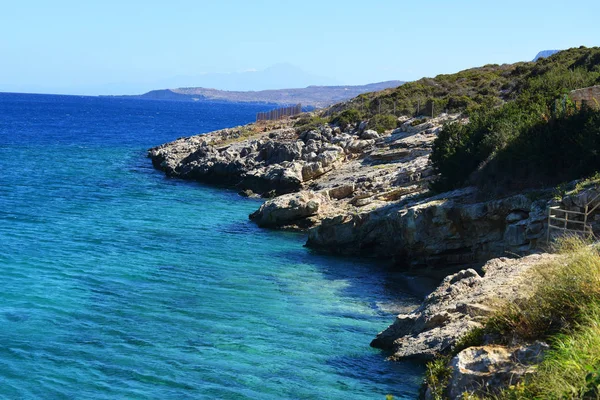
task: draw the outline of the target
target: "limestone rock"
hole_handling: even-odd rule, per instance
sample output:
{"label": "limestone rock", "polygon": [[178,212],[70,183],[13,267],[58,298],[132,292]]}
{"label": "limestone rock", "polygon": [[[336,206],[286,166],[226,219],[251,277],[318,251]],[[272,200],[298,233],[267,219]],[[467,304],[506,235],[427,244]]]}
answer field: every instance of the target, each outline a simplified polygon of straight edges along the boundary
{"label": "limestone rock", "polygon": [[377,131],[373,130],[366,130],[362,133],[361,133],[360,137],[362,140],[377,139],[380,137],[380,136]]}
{"label": "limestone rock", "polygon": [[316,215],[320,212],[324,212],[324,208],[328,207],[329,198],[321,194],[308,191],[302,191],[302,192],[280,196],[266,202],[255,212],[250,215],[250,218],[256,222],[260,227],[280,227],[298,223],[298,221],[308,217]]}
{"label": "limestone rock", "polygon": [[484,275],[480,276],[474,269],[467,269],[446,277],[436,290],[426,297],[421,306],[409,314],[399,315],[391,326],[379,334],[372,342],[372,346],[394,351],[391,359],[415,358],[428,361],[439,354],[449,351],[460,338],[474,328],[481,326],[482,317],[492,313],[496,306],[528,296],[531,292],[529,272],[533,266],[546,262],[556,256],[547,254],[539,255],[535,254],[519,259],[498,258],[491,260],[483,267]]}
{"label": "limestone rock", "polygon": [[520,381],[525,375],[534,371],[535,367],[543,358],[544,353],[548,350],[549,346],[545,343],[539,341],[529,345],[522,346],[515,348],[509,348],[501,346],[483,346],[471,347],[463,350],[450,361],[450,366],[452,370],[448,391],[451,399],[462,399],[465,393],[489,394],[496,393],[503,388],[513,385]]}
{"label": "limestone rock", "polygon": [[[519,195],[497,200],[475,203],[468,201],[472,189],[467,188],[411,204],[402,202],[394,203],[384,208],[377,208],[365,214],[356,215],[350,220],[324,220],[320,225],[309,232],[307,245],[345,254],[361,254],[362,249],[368,249],[370,255],[386,257],[393,256],[399,261],[407,258],[411,263],[432,265],[439,264],[466,264],[505,254],[505,252],[520,253],[523,247],[529,244],[526,233],[530,220],[525,220],[515,224],[506,223],[507,216],[515,210],[526,210],[532,208],[532,203],[527,197]],[[337,231],[346,229],[342,224],[351,226],[355,233],[347,242],[341,241]]]}
{"label": "limestone rock", "polygon": [[354,192],[355,188],[356,187],[352,184],[346,184],[338,186],[337,186],[327,190],[327,193],[330,198],[338,200],[341,199],[345,198],[349,196]]}

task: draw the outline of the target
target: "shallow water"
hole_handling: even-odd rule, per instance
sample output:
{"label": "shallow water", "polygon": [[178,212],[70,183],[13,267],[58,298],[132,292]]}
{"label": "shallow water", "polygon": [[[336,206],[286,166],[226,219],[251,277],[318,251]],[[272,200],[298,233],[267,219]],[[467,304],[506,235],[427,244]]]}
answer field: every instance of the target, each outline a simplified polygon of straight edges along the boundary
{"label": "shallow water", "polygon": [[383,399],[388,392],[398,398],[415,398],[423,369],[410,363],[385,363],[385,354],[367,345],[374,335],[392,322],[391,310],[416,300],[397,291],[393,276],[382,267],[368,262],[321,256],[303,247],[303,235],[260,230],[246,218],[260,203],[240,197],[234,192],[166,178],[152,168],[145,149],[176,138],[252,121],[256,112],[270,107],[254,105],[183,103],[61,96],[0,94],[0,309],[0,398],[170,399],[285,399]]}

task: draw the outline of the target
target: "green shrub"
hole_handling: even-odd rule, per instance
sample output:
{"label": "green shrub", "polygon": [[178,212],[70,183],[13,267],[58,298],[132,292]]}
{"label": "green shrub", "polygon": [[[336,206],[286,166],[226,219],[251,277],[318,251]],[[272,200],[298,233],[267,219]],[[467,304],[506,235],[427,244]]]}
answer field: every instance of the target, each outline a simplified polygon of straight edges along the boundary
{"label": "green shrub", "polygon": [[327,124],[327,119],[317,116],[311,116],[307,115],[300,118],[294,123],[294,127],[296,131],[300,133],[316,129],[321,126]]}
{"label": "green shrub", "polygon": [[412,121],[410,125],[414,127],[415,126],[420,125],[426,122],[427,120],[426,118],[422,118],[420,119],[416,119],[413,121]]}
{"label": "green shrub", "polygon": [[368,125],[370,129],[375,129],[378,133],[382,133],[388,130],[396,128],[398,124],[398,119],[394,115],[386,114],[378,114],[369,120]]}
{"label": "green shrub", "polygon": [[536,375],[529,380],[525,386],[527,394],[542,398],[571,398],[594,399],[600,398],[600,304],[590,304],[583,312],[581,316],[581,322],[576,328],[575,333],[568,335],[559,335],[553,343],[553,349],[547,353],[545,359],[539,366]]}
{"label": "green shrub", "polygon": [[333,118],[332,118],[331,122],[336,125],[338,125],[341,129],[345,129],[348,125],[357,123],[361,121],[363,116],[361,112],[356,109],[348,109],[343,111]]}
{"label": "green shrub", "polygon": [[591,175],[600,169],[600,112],[589,109],[583,109],[568,115],[555,118],[548,121],[542,120],[532,124],[502,143],[491,143],[496,154],[492,160],[473,176],[473,182],[481,187],[488,186],[491,181],[497,187],[509,190],[515,190],[532,187],[552,186],[560,182],[568,181]]}
{"label": "green shrub", "polygon": [[437,358],[432,361],[428,362],[426,368],[425,383],[431,392],[432,398],[435,400],[441,400],[449,398],[447,392],[447,388],[452,372],[448,364],[451,357],[445,356]]}
{"label": "green shrub", "polygon": [[[581,238],[571,237],[562,240],[558,245],[559,258],[546,264],[537,266],[530,280],[536,285],[531,297],[523,299],[516,304],[507,306],[486,322],[485,332],[509,344],[539,340],[545,340],[551,343],[551,347],[533,373],[526,375],[524,380],[491,396],[477,396],[477,398],[508,399],[600,399],[600,259],[598,250]],[[442,365],[432,363],[427,374],[437,373],[433,379],[427,376],[427,381],[437,385],[447,383]],[[443,388],[436,388],[437,392],[444,395]],[[475,343],[479,334],[474,332]]]}
{"label": "green shrub", "polygon": [[474,104],[466,104],[471,123],[465,125],[457,124],[445,126],[434,143],[431,159],[435,170],[440,174],[440,178],[431,185],[434,190],[449,190],[468,184],[474,184],[488,191],[498,192],[545,186],[591,174],[600,169],[600,112],[584,107],[579,109],[566,97],[570,90],[600,83],[600,48],[589,49],[581,48],[562,52],[531,65],[516,67],[511,73],[520,75],[513,83],[513,100],[498,108],[494,97],[481,90],[474,98]]}

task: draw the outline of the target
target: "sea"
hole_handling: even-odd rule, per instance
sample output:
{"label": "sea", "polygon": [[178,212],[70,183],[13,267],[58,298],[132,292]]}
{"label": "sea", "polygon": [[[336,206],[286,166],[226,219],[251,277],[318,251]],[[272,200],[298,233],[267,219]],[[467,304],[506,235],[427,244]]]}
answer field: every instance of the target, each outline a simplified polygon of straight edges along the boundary
{"label": "sea", "polygon": [[146,149],[182,137],[252,122],[257,112],[270,109],[266,105],[195,103],[92,97],[16,94],[1,93],[0,102],[0,399],[387,399],[416,399],[424,371],[421,365],[386,361],[386,352],[368,347],[371,339],[393,321],[394,314],[419,302],[384,262],[334,257],[304,248],[304,234],[258,229],[247,216],[260,206],[260,200],[247,199],[230,190],[169,178],[153,169]]}

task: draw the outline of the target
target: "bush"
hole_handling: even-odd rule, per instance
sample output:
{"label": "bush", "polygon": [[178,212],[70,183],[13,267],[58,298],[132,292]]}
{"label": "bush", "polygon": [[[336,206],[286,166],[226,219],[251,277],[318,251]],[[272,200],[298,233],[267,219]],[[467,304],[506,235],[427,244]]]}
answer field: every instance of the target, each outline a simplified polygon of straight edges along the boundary
{"label": "bush", "polygon": [[368,125],[370,129],[375,129],[378,133],[382,133],[388,130],[396,128],[398,124],[398,119],[394,115],[386,114],[379,114],[372,117],[369,121]]}
{"label": "bush", "polygon": [[435,400],[442,400],[448,398],[447,387],[451,377],[452,372],[448,364],[450,357],[441,357],[429,362],[426,369],[425,382],[431,393],[431,398]]}
{"label": "bush", "polygon": [[472,177],[473,182],[481,187],[489,186],[491,181],[495,186],[508,190],[515,190],[532,187],[552,186],[560,182],[568,181],[591,175],[600,169],[600,112],[589,109],[580,109],[572,114],[553,118],[548,121],[542,120],[521,129],[520,134],[513,134],[510,140],[500,143],[490,143],[496,156]]}
{"label": "bush", "polygon": [[343,111],[333,118],[331,122],[336,125],[338,125],[341,129],[345,129],[348,125],[357,123],[362,120],[362,113],[356,109],[349,109]]}
{"label": "bush", "polygon": [[[498,192],[548,185],[590,174],[600,169],[600,112],[587,108],[577,109],[567,96],[570,90],[600,83],[600,49],[579,48],[561,52],[532,64],[519,65],[506,71],[504,78],[517,77],[512,80],[495,80],[484,74],[482,70],[470,70],[455,74],[451,80],[456,84],[470,82],[478,87],[477,93],[471,96],[472,103],[457,94],[447,98],[448,109],[465,107],[470,119],[469,125],[451,125],[444,128],[434,143],[432,157],[433,167],[441,176],[432,186],[435,190],[447,190],[473,183],[485,189],[491,189]],[[499,96],[494,95],[492,88],[511,91],[512,100],[498,107]],[[437,108],[441,104],[439,98],[431,98],[429,102]]]}
{"label": "bush", "polygon": [[441,175],[433,185],[436,190],[449,190],[471,183],[483,188],[491,186],[498,192],[552,185],[591,174],[600,169],[600,112],[586,107],[578,109],[567,101],[556,107],[553,101],[539,103],[524,101],[530,95],[526,92],[523,100],[509,103],[498,109],[473,109],[468,125],[456,124],[445,126],[434,143],[431,158],[435,170]]}
{"label": "bush", "polygon": [[321,117],[308,115],[300,118],[294,123],[294,127],[296,131],[300,133],[316,129],[321,126],[327,124],[327,119]]}
{"label": "bush", "polygon": [[412,127],[423,124],[423,123],[427,122],[427,119],[425,118],[420,118],[422,119],[417,119],[413,120],[410,124]]}

